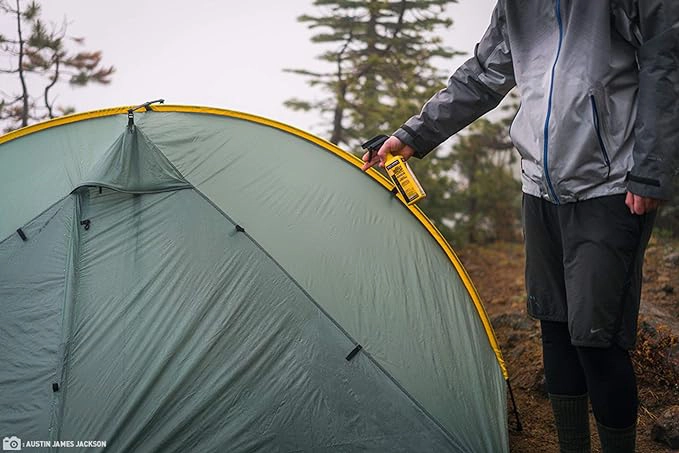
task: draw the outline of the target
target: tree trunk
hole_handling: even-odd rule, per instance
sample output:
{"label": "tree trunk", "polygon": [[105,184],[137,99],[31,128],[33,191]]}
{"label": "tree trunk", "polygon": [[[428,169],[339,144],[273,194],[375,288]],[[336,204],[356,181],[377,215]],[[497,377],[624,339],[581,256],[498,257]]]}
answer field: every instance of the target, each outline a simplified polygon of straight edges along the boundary
{"label": "tree trunk", "polygon": [[18,72],[22,87],[22,96],[21,94],[23,108],[21,116],[21,126],[24,127],[28,125],[29,111],[29,96],[25,78],[23,65],[24,49],[24,42],[22,34],[20,0],[16,0],[17,32],[18,30],[19,43]]}
{"label": "tree trunk", "polygon": [[49,91],[57,82],[59,78],[60,60],[58,52],[55,57],[55,71],[54,76],[50,84],[45,87],[44,94],[44,102],[47,109],[49,118],[52,119],[54,118],[53,109],[53,105],[49,101]]}
{"label": "tree trunk", "polygon": [[344,107],[346,99],[347,88],[345,82],[340,82],[337,93],[336,103],[334,111],[332,135],[331,134],[330,142],[337,145],[344,140],[344,130],[342,123],[344,112]]}

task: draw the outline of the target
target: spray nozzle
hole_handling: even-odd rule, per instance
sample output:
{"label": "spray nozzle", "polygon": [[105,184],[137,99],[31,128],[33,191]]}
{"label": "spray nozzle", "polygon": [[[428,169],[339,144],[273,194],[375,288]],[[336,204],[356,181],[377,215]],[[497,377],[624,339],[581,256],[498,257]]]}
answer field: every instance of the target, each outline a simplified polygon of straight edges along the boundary
{"label": "spray nozzle", "polygon": [[384,143],[389,137],[386,135],[381,134],[374,137],[361,145],[363,149],[368,151],[369,155],[368,162],[372,161],[375,152],[379,151],[379,150]]}

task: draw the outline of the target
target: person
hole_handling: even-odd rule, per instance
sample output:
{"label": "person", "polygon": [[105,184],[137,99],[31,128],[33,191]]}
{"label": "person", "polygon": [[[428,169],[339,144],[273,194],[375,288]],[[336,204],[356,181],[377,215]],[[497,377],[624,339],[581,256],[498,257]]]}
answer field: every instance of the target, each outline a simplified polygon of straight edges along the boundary
{"label": "person", "polygon": [[629,351],[635,346],[643,257],[659,203],[671,197],[672,178],[676,174],[679,133],[679,0],[498,0],[490,24],[471,57],[452,75],[446,86],[425,103],[420,113],[406,121],[384,144],[371,160],[364,154],[363,170],[384,162],[387,154],[423,158],[435,147],[496,106],[516,86],[522,102],[509,133],[521,157],[522,211],[526,256],[527,313],[540,321],[546,382],[555,420],[561,452],[590,452],[588,403],[592,406],[603,452],[634,452],[638,401],[635,375]]}

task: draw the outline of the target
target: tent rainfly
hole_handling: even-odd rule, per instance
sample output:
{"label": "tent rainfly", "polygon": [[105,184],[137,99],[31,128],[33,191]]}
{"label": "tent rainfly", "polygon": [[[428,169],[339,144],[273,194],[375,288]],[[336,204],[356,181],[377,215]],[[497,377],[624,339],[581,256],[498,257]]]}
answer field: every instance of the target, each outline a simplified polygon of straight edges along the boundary
{"label": "tent rainfly", "polygon": [[57,441],[98,445],[107,452],[508,452],[506,372],[492,329],[474,287],[454,253],[418,208],[406,206],[377,171],[360,172],[360,160],[323,140],[286,125],[260,117],[214,108],[147,104],[136,112],[124,107],[66,116],[0,136],[0,436],[16,436],[24,442],[42,441],[43,451],[60,451]]}

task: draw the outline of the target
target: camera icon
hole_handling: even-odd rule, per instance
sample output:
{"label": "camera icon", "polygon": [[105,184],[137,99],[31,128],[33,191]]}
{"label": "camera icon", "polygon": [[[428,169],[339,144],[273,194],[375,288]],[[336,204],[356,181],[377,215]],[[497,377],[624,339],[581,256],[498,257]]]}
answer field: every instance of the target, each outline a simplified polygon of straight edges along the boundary
{"label": "camera icon", "polygon": [[12,436],[8,437],[4,437],[2,443],[3,451],[21,451],[22,449],[21,439],[16,436]]}

